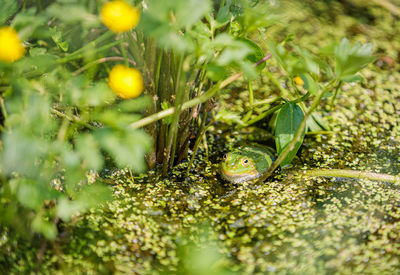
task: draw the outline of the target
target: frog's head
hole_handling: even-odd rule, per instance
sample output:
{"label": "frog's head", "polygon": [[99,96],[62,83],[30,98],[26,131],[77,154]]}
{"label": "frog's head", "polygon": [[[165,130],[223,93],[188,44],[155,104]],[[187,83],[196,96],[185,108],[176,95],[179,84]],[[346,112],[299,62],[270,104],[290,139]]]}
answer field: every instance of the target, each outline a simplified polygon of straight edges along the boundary
{"label": "frog's head", "polygon": [[260,173],[257,169],[257,165],[256,161],[248,152],[238,151],[234,151],[224,155],[223,161],[221,163],[221,175],[227,180],[234,183],[238,183],[249,180],[254,179],[258,177]]}

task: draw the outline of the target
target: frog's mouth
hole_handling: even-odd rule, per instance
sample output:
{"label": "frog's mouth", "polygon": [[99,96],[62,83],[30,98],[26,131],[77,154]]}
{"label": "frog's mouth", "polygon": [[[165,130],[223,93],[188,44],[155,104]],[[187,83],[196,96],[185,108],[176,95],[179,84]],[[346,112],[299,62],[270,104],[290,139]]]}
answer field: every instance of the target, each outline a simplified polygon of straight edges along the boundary
{"label": "frog's mouth", "polygon": [[250,180],[257,179],[259,176],[260,178],[261,173],[258,172],[254,170],[254,171],[239,173],[226,170],[221,166],[220,171],[221,176],[226,180],[233,183],[239,183],[244,182]]}

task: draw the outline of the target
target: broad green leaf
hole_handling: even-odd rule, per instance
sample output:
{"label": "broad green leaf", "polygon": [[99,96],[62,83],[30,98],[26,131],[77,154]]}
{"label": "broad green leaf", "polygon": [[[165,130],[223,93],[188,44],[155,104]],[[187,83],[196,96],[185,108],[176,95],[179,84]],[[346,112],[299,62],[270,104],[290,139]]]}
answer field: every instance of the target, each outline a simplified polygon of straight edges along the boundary
{"label": "broad green leaf", "polygon": [[[302,109],[296,104],[291,102],[288,102],[283,105],[277,117],[275,131],[275,136],[276,148],[279,156],[282,152],[295,136],[298,129],[304,116]],[[301,136],[300,141],[295,144],[294,148],[286,157],[281,164],[281,168],[291,163],[302,143],[305,133],[305,129]]]}

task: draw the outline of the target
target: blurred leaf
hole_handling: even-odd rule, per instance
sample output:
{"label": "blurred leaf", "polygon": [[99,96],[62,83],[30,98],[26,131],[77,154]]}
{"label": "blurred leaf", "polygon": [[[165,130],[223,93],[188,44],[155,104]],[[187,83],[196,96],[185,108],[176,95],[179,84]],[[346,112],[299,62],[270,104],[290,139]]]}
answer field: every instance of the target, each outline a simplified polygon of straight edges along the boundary
{"label": "blurred leaf", "polygon": [[98,81],[88,88],[81,91],[82,97],[81,105],[96,106],[102,106],[113,103],[116,97],[114,93],[110,90],[109,86],[103,81]]}
{"label": "blurred leaf", "polygon": [[32,229],[37,232],[40,233],[42,233],[46,238],[50,240],[54,240],[56,238],[57,234],[57,229],[54,223],[48,221],[43,219],[44,218],[40,215],[36,215],[36,216],[32,223]]}
{"label": "blurred leaf", "polygon": [[18,179],[18,185],[17,196],[18,200],[21,204],[22,205],[26,207],[34,210],[38,210],[43,206],[44,200],[45,199],[43,195],[42,191],[38,182],[30,181],[24,179],[20,179],[19,181]]}
{"label": "blurred leaf", "polygon": [[304,82],[304,85],[305,89],[311,93],[311,94],[316,95],[318,94],[319,88],[318,84],[314,81],[314,79],[307,73],[299,75]]}
{"label": "blurred leaf", "polygon": [[2,0],[0,4],[0,26],[5,25],[7,19],[11,17],[17,10],[18,9],[17,2],[18,1],[12,0]]}
{"label": "blurred leaf", "polygon": [[78,214],[89,209],[98,205],[104,202],[112,199],[112,193],[109,187],[98,184],[86,186],[80,190],[75,200],[69,200],[68,198],[64,197],[60,199],[57,208],[57,216],[58,216],[65,221],[69,221],[73,216]]}
{"label": "blurred leaf", "polygon": [[123,100],[121,103],[117,104],[116,109],[122,112],[137,112],[143,110],[148,107],[149,107],[152,101],[151,97],[147,95],[144,95],[131,100]]}
{"label": "blurred leaf", "polygon": [[239,114],[229,111],[225,109],[220,109],[215,117],[217,121],[222,121],[230,125],[235,124],[237,124],[245,126],[246,124],[241,120],[241,116]]}
{"label": "blurred leaf", "polygon": [[23,41],[29,39],[36,37],[41,37],[41,38],[49,36],[46,22],[47,23],[49,17],[46,13],[42,13],[39,17],[37,14],[35,8],[31,8],[29,9],[23,10],[17,14],[13,20],[11,25],[18,31],[19,36]]}
{"label": "blurred leaf", "polygon": [[54,28],[49,28],[51,37],[58,47],[59,47],[64,51],[68,51],[68,42],[64,41],[63,40],[62,35],[62,31],[58,30],[57,27],[52,27]]}
{"label": "blurred leaf", "polygon": [[110,110],[104,110],[103,112],[99,112],[94,114],[92,114],[92,119],[96,120],[111,127],[118,128],[123,128],[136,121],[140,119],[141,115],[137,114],[121,113],[113,109],[108,109]]}
{"label": "blurred leaf", "polygon": [[358,75],[347,75],[349,76],[344,76],[340,78],[342,81],[347,82],[361,82],[363,80],[362,76]]}
{"label": "blurred leaf", "polygon": [[[238,38],[238,40],[243,42],[247,44],[252,50],[253,52],[246,57],[246,61],[247,59],[250,63],[254,64],[261,60],[265,55],[263,51],[256,43],[251,40],[247,38]],[[259,73],[261,72],[264,67],[265,69],[266,63],[264,62],[262,63],[256,67],[256,71]]]}
{"label": "blurred leaf", "polygon": [[202,18],[206,14],[210,11],[211,7],[210,0],[177,0],[173,1],[164,1],[166,2],[170,2],[170,8],[173,8],[175,11],[177,25],[181,28],[185,29],[191,26]]}
{"label": "blurred leaf", "polygon": [[86,10],[85,5],[80,5],[74,1],[70,3],[54,3],[50,5],[47,9],[46,14],[56,18],[64,23],[71,24],[81,23],[85,28],[96,27],[100,25],[100,20],[99,16],[90,13]]}
{"label": "blurred leaf", "polygon": [[224,26],[229,23],[232,17],[232,15],[230,12],[230,7],[227,2],[224,6],[219,9],[215,19],[216,23],[215,27],[218,28]]}
{"label": "blurred leaf", "polygon": [[219,66],[212,64],[208,64],[207,67],[207,77],[215,81],[223,79],[227,77],[228,77],[229,74],[225,67]]}
{"label": "blurred leaf", "polygon": [[275,6],[268,2],[264,1],[259,1],[252,3],[246,1],[242,1],[243,9],[237,19],[240,24],[242,28],[244,33],[250,33],[257,30],[261,28],[266,28],[271,26],[275,24],[280,21],[279,10]]}
{"label": "blurred leaf", "polygon": [[15,129],[11,132],[4,132],[2,137],[3,147],[4,148],[0,155],[2,172],[11,175],[17,172],[20,176],[35,177],[40,173],[37,163],[45,153],[46,147],[51,146],[46,141],[36,138],[34,139],[30,133],[26,133],[19,129]]}
{"label": "blurred leaf", "polygon": [[97,170],[101,169],[103,165],[103,156],[101,155],[99,146],[98,142],[92,135],[88,134],[80,134],[76,139],[76,141],[77,149],[80,154],[82,158],[82,164],[86,169],[90,169]]}
{"label": "blurred leaf", "polygon": [[207,13],[211,7],[210,1],[196,0],[178,0],[174,1],[155,0],[147,2],[148,8],[143,10],[138,28],[143,30],[147,34],[157,39],[161,45],[167,49],[173,49],[178,52],[189,51],[193,50],[193,40],[190,36],[189,38],[190,32],[184,31],[189,29]]}
{"label": "blurred leaf", "polygon": [[140,130],[121,129],[118,131],[114,131],[109,128],[102,128],[94,132],[94,136],[98,141],[102,148],[110,154],[116,161],[118,166],[122,168],[129,167],[135,172],[143,172],[146,168],[144,157],[145,153],[150,149],[152,142],[151,138],[147,134]]}
{"label": "blurred leaf", "polygon": [[[291,102],[286,102],[283,106],[279,112],[276,123],[275,132],[275,139],[277,151],[278,155],[282,154],[281,153],[292,140],[294,137],[299,127],[304,116],[302,109],[298,105]],[[281,162],[281,168],[291,163],[302,143],[305,133],[304,129],[300,141],[296,143],[293,150],[289,152],[285,159]]]}

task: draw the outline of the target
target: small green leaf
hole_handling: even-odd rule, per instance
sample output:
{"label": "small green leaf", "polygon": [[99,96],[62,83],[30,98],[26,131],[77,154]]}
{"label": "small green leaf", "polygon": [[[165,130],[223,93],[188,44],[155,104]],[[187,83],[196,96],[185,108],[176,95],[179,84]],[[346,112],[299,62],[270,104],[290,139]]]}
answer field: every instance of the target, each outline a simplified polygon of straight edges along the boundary
{"label": "small green leaf", "polygon": [[58,47],[64,51],[68,51],[68,42],[64,41],[63,40],[62,35],[62,31],[58,30],[57,27],[54,27],[49,29],[52,40],[55,42]]}
{"label": "small green leaf", "polygon": [[245,125],[246,125],[241,119],[240,115],[234,112],[229,111],[225,109],[220,109],[222,110],[219,110],[216,116],[216,120],[218,121],[222,121],[230,125],[234,124]]}
{"label": "small green leaf", "polygon": [[[250,47],[253,52],[249,54],[246,58],[249,62],[254,64],[261,60],[263,57],[264,59],[264,53],[262,49],[254,42],[251,40],[247,38],[238,38],[239,41],[246,43],[246,45]],[[264,67],[265,69],[266,64],[267,63],[263,62],[256,67],[257,72],[259,73],[261,72]]]}
{"label": "small green leaf", "polygon": [[[281,153],[292,140],[294,137],[299,127],[304,116],[302,109],[296,104],[291,102],[288,102],[283,105],[277,117],[276,125],[275,130],[275,139],[277,151],[278,155],[282,154]],[[305,133],[305,129],[301,136],[300,141],[295,144],[294,148],[286,157],[281,164],[281,168],[291,163],[302,143]]]}
{"label": "small green leaf", "polygon": [[311,76],[311,75],[307,73],[299,75],[304,82],[304,88],[312,94],[317,96],[319,88],[318,85]]}

